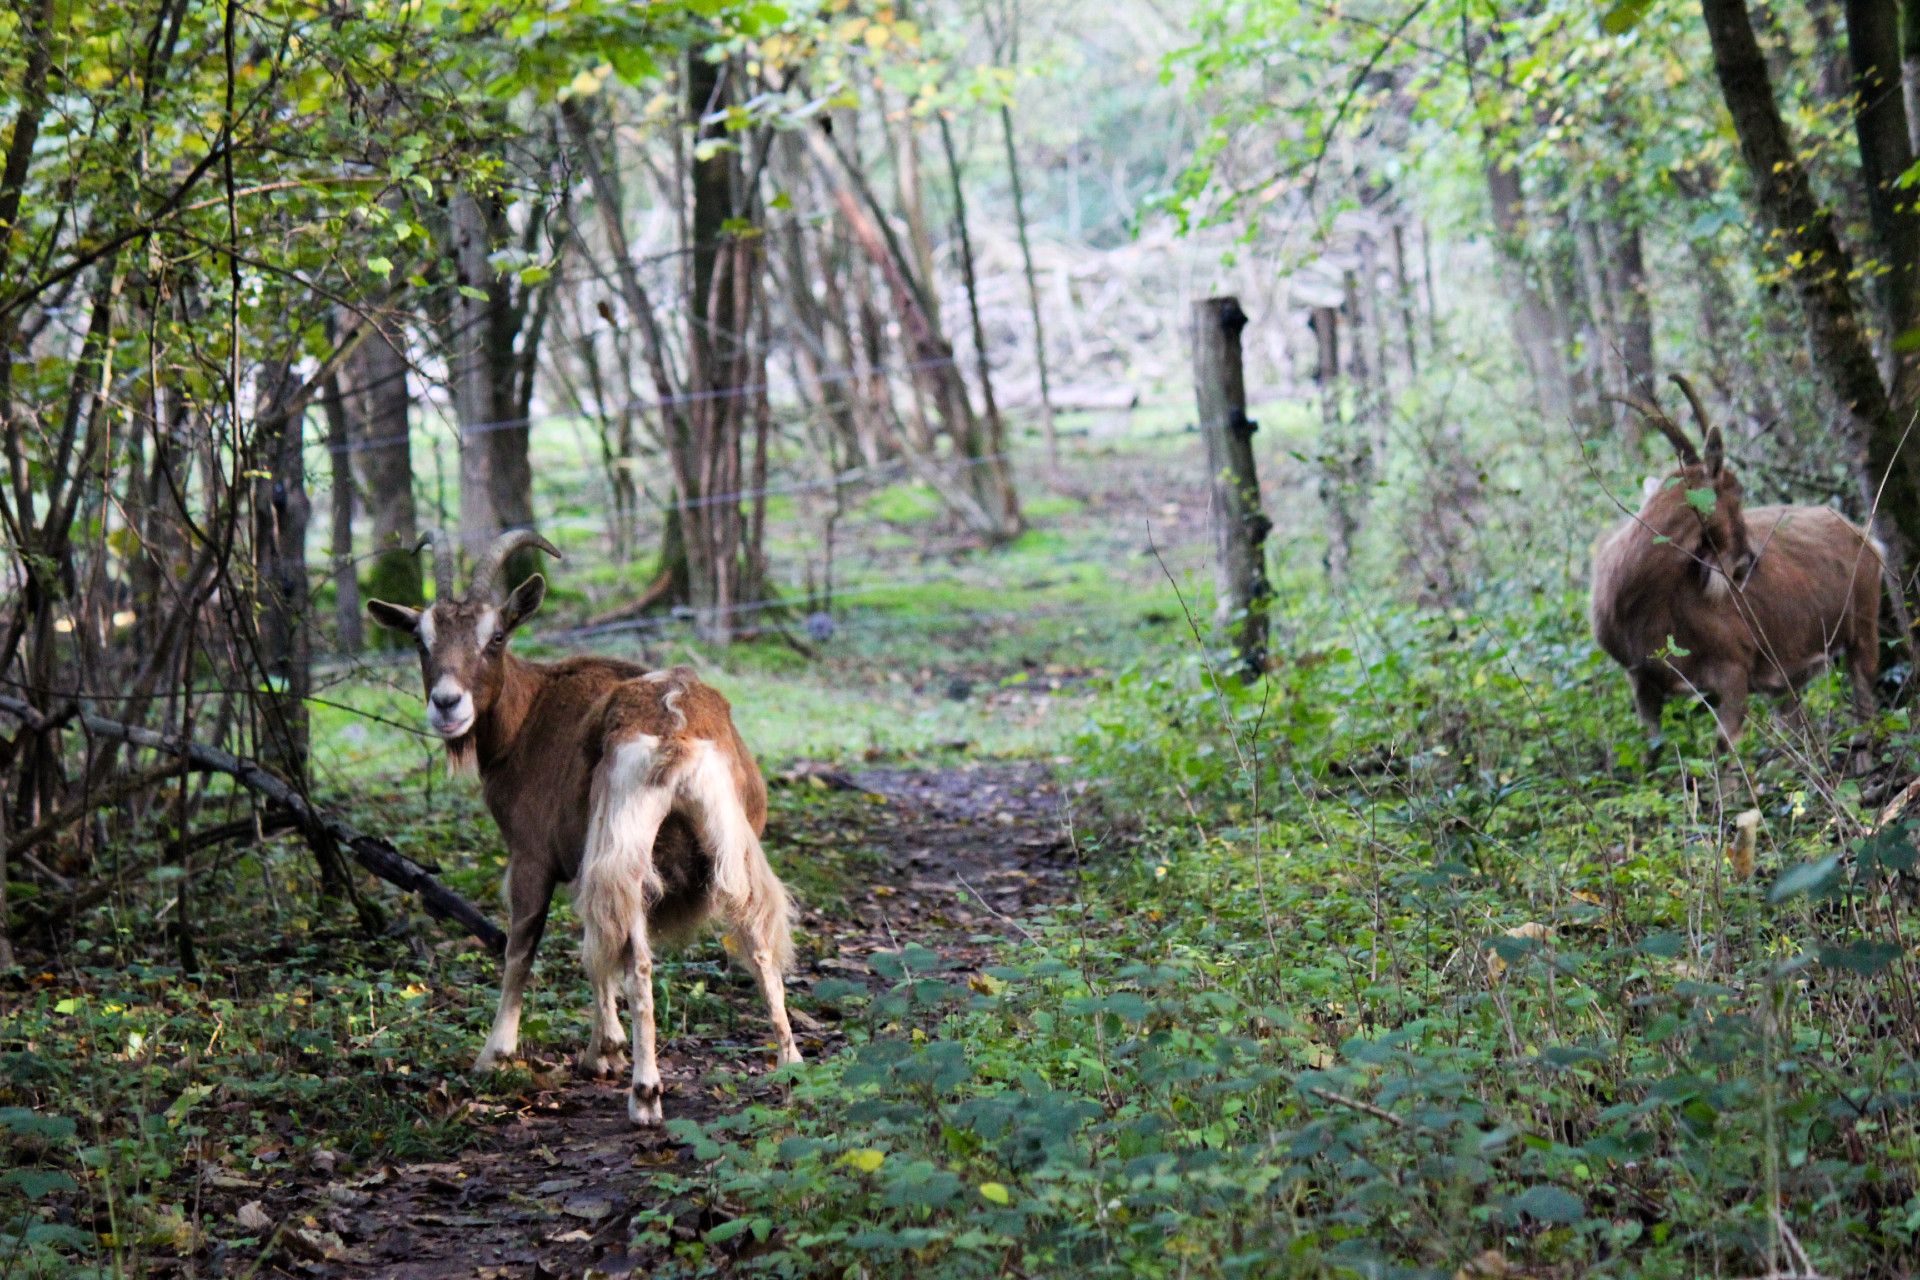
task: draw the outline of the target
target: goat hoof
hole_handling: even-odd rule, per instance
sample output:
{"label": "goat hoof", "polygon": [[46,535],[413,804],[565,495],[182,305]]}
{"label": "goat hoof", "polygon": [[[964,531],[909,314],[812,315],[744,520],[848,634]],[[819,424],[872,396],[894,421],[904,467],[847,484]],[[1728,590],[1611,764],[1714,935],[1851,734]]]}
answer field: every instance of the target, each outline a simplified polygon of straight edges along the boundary
{"label": "goat hoof", "polygon": [[597,1079],[607,1079],[617,1075],[625,1066],[624,1054],[618,1052],[603,1050],[596,1052],[589,1050],[582,1053],[577,1061],[582,1075]]}
{"label": "goat hoof", "polygon": [[634,1126],[644,1128],[658,1127],[663,1121],[663,1086],[656,1083],[649,1085],[636,1084],[631,1087],[628,1109],[630,1121]]}

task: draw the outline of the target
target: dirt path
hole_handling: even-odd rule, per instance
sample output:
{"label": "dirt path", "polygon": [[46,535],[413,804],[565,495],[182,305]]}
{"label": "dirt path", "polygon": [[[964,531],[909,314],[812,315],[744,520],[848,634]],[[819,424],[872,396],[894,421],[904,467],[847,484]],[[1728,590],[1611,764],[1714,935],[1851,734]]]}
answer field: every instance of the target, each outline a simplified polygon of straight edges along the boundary
{"label": "dirt path", "polygon": [[[692,1170],[690,1155],[663,1130],[633,1131],[619,1086],[570,1079],[563,1063],[535,1060],[535,1084],[515,1106],[502,1108],[483,1141],[455,1161],[379,1167],[288,1199],[285,1235],[268,1274],[432,1280],[472,1277],[559,1277],[645,1273],[650,1260],[626,1254],[628,1220],[641,1208],[673,1214],[676,1234],[691,1238],[712,1226],[700,1204],[673,1195],[674,1177]],[[994,761],[934,770],[890,768],[792,775],[787,785],[853,787],[871,794],[869,802],[849,806],[841,837],[859,840],[879,857],[874,876],[858,899],[804,912],[806,932],[833,944],[803,958],[790,987],[801,1009],[819,978],[872,981],[867,956],[913,943],[932,948],[967,967],[982,963],[998,938],[1016,934],[1021,913],[1071,893],[1072,855],[1061,791],[1044,763]],[[758,1041],[761,1015],[747,982],[725,983],[724,997],[743,1006],[738,1024],[754,1041],[662,1035],[667,1118],[709,1119],[736,1110],[747,1097],[716,1091],[704,1079],[717,1063],[749,1077],[745,1095],[759,1088],[771,1057]],[[801,1042],[810,1059],[838,1051],[844,1039],[832,1026],[809,1018]],[[568,964],[570,940],[549,937],[542,964]]]}

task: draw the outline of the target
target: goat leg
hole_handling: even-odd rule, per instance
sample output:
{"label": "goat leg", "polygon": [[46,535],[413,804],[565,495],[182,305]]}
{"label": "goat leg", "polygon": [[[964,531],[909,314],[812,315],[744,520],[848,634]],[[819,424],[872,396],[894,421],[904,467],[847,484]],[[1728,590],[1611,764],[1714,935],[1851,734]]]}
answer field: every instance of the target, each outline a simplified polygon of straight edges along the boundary
{"label": "goat leg", "polygon": [[491,1072],[502,1058],[510,1059],[517,1053],[519,1028],[525,988],[531,973],[535,954],[545,928],[555,883],[550,872],[525,861],[510,863],[507,888],[511,920],[499,1004],[491,1031],[473,1067],[476,1074]]}
{"label": "goat leg", "polygon": [[1648,734],[1648,745],[1645,768],[1650,775],[1654,771],[1663,753],[1665,741],[1662,731],[1662,713],[1666,697],[1665,689],[1657,678],[1645,672],[1634,671],[1629,674],[1637,716]]}
{"label": "goat leg", "polygon": [[633,1066],[628,1110],[630,1121],[640,1127],[658,1126],[663,1121],[663,1086],[656,1058],[656,1030],[654,1014],[653,967],[646,919],[643,911],[633,925],[626,969],[626,995],[632,1019]]}
{"label": "goat leg", "polygon": [[748,944],[751,948],[749,954],[765,1000],[777,1043],[777,1065],[782,1066],[799,1063],[802,1059],[790,1023],[784,997],[784,980],[772,946],[765,940],[755,940]]}
{"label": "goat leg", "polygon": [[1709,688],[1717,689],[1719,699],[1713,707],[1721,743],[1729,754],[1735,753],[1743,730],[1748,696],[1747,681],[1744,672],[1728,670],[1718,673],[1719,677]]}
{"label": "goat leg", "polygon": [[579,1065],[584,1074],[597,1078],[605,1078],[616,1074],[625,1064],[626,1041],[617,1005],[619,986],[617,974],[590,975],[592,991],[591,1023],[588,1041],[579,1058]]}

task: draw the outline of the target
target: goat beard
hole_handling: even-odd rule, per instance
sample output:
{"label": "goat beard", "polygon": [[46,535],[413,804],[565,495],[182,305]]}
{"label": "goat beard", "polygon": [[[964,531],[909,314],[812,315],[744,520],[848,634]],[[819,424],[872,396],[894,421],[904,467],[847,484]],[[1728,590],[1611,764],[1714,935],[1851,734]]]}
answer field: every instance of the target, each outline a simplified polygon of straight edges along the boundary
{"label": "goat beard", "polygon": [[447,759],[449,776],[474,776],[478,774],[477,759],[477,748],[473,734],[470,732],[458,738],[446,741]]}

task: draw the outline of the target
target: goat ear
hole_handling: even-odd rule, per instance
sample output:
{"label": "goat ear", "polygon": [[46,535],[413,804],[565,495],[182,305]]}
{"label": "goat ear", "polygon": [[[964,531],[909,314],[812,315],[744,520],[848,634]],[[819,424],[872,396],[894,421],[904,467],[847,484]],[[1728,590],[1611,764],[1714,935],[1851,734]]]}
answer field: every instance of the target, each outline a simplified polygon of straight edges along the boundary
{"label": "goat ear", "polygon": [[420,610],[379,600],[370,600],[367,605],[367,613],[380,626],[398,632],[416,634],[421,614]]}
{"label": "goat ear", "polygon": [[547,583],[543,575],[535,573],[516,587],[509,595],[502,610],[503,624],[506,629],[511,630],[536,612],[543,601],[547,588]]}

